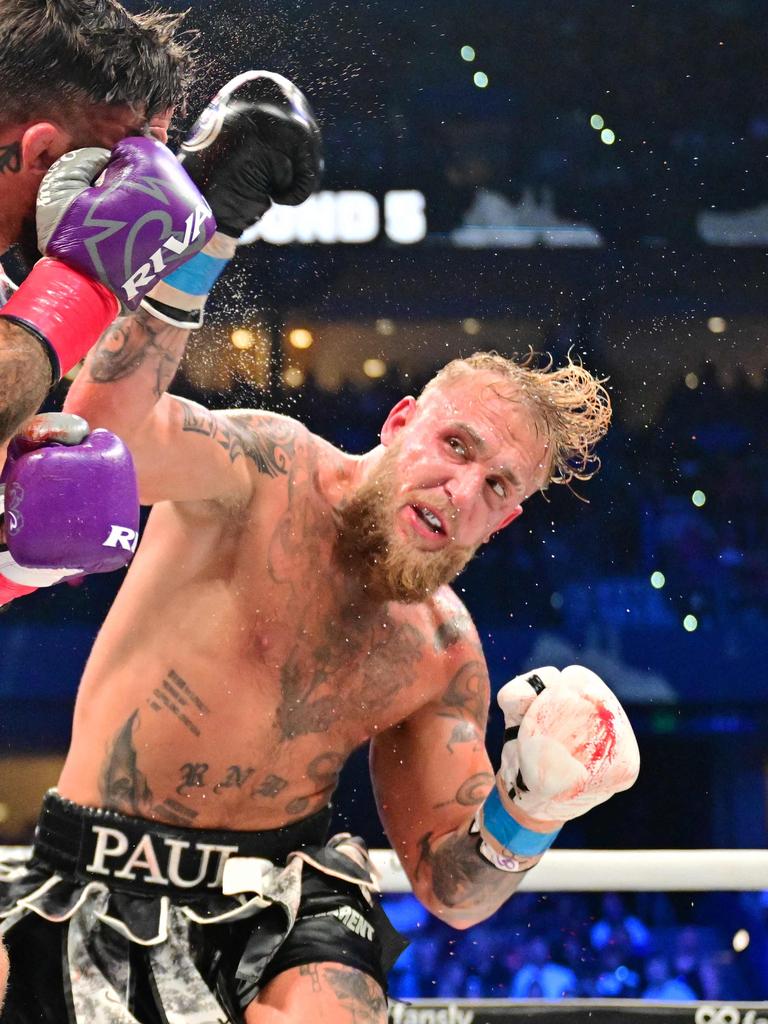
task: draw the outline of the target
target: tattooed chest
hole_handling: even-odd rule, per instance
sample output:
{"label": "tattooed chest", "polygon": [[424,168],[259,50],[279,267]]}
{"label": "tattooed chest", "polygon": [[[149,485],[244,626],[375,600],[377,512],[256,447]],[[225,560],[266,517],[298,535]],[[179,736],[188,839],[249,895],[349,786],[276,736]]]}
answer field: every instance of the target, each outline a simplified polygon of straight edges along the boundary
{"label": "tattooed chest", "polygon": [[412,624],[389,621],[373,627],[365,628],[329,621],[322,637],[314,641],[300,640],[291,647],[280,669],[280,698],[276,716],[281,739],[291,739],[316,733],[338,732],[349,737],[352,743],[361,741],[375,727],[385,727],[402,717],[402,709],[411,701],[423,654],[424,641],[421,632]]}

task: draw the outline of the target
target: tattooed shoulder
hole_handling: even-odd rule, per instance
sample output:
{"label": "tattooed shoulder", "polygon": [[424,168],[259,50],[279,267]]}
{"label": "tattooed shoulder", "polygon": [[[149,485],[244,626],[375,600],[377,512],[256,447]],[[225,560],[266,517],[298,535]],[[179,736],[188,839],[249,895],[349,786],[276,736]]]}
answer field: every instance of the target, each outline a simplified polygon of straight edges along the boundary
{"label": "tattooed shoulder", "polygon": [[435,650],[439,653],[463,644],[474,650],[480,650],[480,642],[475,625],[464,604],[450,588],[444,586],[438,594],[435,602],[436,622],[433,643]]}
{"label": "tattooed shoulder", "polygon": [[297,451],[297,444],[306,430],[296,421],[280,415],[250,411],[210,411],[199,405],[177,396],[172,396],[182,409],[181,430],[209,437],[226,452],[232,463],[243,457],[253,463],[258,473],[273,478],[287,475]]}
{"label": "tattooed shoulder", "polygon": [[240,438],[245,456],[253,462],[259,473],[271,477],[286,476],[297,453],[299,444],[307,435],[306,428],[292,418],[270,413],[234,413],[224,414],[231,428]]}

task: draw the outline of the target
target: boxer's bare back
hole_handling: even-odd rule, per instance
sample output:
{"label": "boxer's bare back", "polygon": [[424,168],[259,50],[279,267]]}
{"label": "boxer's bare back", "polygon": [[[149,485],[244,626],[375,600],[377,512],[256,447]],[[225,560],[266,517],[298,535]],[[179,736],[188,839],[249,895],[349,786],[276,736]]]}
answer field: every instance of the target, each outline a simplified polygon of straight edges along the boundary
{"label": "boxer's bare back", "polygon": [[[220,444],[245,445],[250,473],[258,475],[259,486],[245,508],[213,502],[162,502],[154,508],[138,554],[95,645],[80,686],[69,754],[58,785],[62,795],[80,803],[194,828],[269,829],[303,817],[326,805],[350,751],[433,701],[442,703],[456,743],[473,741],[484,730],[488,699],[487,675],[476,633],[460,601],[447,586],[423,602],[408,604],[370,600],[355,575],[341,569],[334,555],[337,528],[334,507],[353,460],[286,417],[259,414]],[[184,405],[185,429],[205,431],[212,425],[191,405]]]}

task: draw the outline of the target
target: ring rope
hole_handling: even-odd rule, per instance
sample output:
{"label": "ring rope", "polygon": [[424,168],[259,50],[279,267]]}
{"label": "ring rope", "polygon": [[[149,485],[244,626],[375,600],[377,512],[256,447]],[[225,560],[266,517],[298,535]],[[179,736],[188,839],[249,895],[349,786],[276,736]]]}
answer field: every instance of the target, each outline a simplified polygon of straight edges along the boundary
{"label": "ring rope", "polygon": [[[703,849],[657,850],[550,850],[540,863],[525,875],[518,891],[539,892],[562,891],[596,892],[615,891],[681,892],[686,891],[748,891],[768,889],[768,851],[755,849]],[[410,891],[411,887],[395,853],[391,850],[371,850],[382,893],[401,893]]]}

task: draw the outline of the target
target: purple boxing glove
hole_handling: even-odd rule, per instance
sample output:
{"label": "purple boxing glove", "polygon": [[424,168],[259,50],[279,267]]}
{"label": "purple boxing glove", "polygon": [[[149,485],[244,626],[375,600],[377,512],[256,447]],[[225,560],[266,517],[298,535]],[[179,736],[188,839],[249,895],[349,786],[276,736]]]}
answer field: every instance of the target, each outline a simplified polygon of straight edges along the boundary
{"label": "purple boxing glove", "polygon": [[128,309],[135,309],[155,283],[201,250],[217,228],[210,207],[172,153],[159,141],[144,137],[130,137],[119,142],[110,154],[106,149],[88,148],[67,153],[54,163],[43,180],[37,199],[37,230],[39,250],[107,286]]}
{"label": "purple boxing glove", "polygon": [[9,444],[7,460],[0,479],[4,486],[6,552],[0,553],[0,574],[12,583],[28,588],[50,585],[67,576],[109,571],[123,567],[131,558],[138,539],[139,511],[136,481],[131,456],[124,444],[111,432],[101,429],[89,433],[87,423],[79,417],[61,412],[35,416]]}

